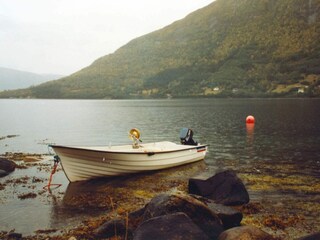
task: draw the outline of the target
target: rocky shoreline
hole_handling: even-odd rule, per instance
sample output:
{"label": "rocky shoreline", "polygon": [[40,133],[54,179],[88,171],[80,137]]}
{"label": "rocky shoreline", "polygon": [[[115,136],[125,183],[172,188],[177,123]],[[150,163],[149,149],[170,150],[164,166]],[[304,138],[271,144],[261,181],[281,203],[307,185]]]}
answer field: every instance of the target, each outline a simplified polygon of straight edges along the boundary
{"label": "rocky shoreline", "polygon": [[[25,236],[13,230],[7,230],[0,232],[0,239],[126,239],[148,239],[158,237],[157,239],[237,239],[241,236],[247,236],[243,239],[319,239],[319,216],[309,220],[309,214],[304,216],[303,213],[309,211],[317,216],[320,208],[318,201],[320,181],[316,177],[269,174],[260,166],[260,171],[249,172],[242,169],[225,171],[206,177],[202,175],[194,177],[192,172],[188,172],[193,166],[181,169],[181,175],[171,175],[170,170],[165,176],[163,172],[137,177],[131,181],[117,182],[116,189],[114,185],[98,187],[93,199],[92,194],[86,192],[82,195],[71,196],[63,192],[59,192],[59,196],[68,208],[84,208],[97,207],[106,213],[98,216],[81,219],[82,223],[77,226],[66,229],[38,229],[33,236]],[[47,162],[43,162],[44,155],[34,154],[8,153],[0,157],[0,168],[3,173],[0,184],[0,194],[16,186],[23,185],[31,190],[24,194],[17,192],[17,197],[22,201],[26,199],[40,198],[46,194],[39,190],[35,190],[37,186],[45,184],[46,179],[35,176],[28,176],[15,179],[6,179],[14,174],[15,168],[22,169],[30,167],[36,167],[49,174],[51,167]],[[312,196],[307,201],[303,198],[276,200],[268,199],[275,187],[283,192],[294,191]],[[158,180],[153,184],[142,187],[145,182],[152,182],[152,178]],[[200,165],[200,172],[211,173]],[[264,193],[266,197],[261,199],[257,198],[258,194]],[[302,238],[311,234],[316,234],[310,237]],[[182,175],[189,176],[188,181]]]}

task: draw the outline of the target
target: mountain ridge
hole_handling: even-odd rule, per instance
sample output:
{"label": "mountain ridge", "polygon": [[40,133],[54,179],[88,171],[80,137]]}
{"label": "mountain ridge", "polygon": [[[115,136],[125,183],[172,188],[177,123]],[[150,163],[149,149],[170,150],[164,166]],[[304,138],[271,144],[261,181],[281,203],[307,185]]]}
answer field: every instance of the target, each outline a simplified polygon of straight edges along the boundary
{"label": "mountain ridge", "polygon": [[[320,60],[320,0],[285,0],[281,1],[269,0],[256,1],[252,0],[216,0],[216,1],[163,28],[132,40],[111,54],[102,57],[96,60],[89,66],[67,77],[18,92],[8,92],[7,96],[20,97],[51,98],[145,98],[182,97],[255,97],[303,96],[310,97],[320,96],[320,68],[318,64]],[[6,97],[4,93],[0,97]]]}
{"label": "mountain ridge", "polygon": [[16,89],[24,88],[29,87],[33,85],[37,85],[47,81],[57,79],[62,77],[62,75],[54,74],[39,74],[26,71],[23,71],[9,68],[1,67],[0,68],[0,91]]}

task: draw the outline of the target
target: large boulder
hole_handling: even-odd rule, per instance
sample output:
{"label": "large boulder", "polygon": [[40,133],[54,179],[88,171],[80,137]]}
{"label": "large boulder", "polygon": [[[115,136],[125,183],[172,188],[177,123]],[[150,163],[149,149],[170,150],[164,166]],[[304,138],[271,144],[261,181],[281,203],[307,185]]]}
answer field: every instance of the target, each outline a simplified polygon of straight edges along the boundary
{"label": "large boulder", "polygon": [[208,208],[205,204],[189,195],[187,195],[180,193],[173,194],[161,194],[155,197],[146,205],[145,210],[143,217],[143,221],[146,221],[152,218],[178,212],[182,212],[186,214],[202,231],[206,233],[207,236],[213,239],[217,238],[223,230],[223,226],[222,222],[217,215]]}
{"label": "large boulder", "polygon": [[148,239],[157,240],[164,240],[162,239],[171,240],[181,239],[188,240],[199,240],[197,239],[205,240],[209,240],[209,238],[188,216],[184,213],[179,212],[171,214],[165,215],[152,218],[144,222],[138,227],[134,233],[134,240],[144,240]]}
{"label": "large boulder", "polygon": [[238,227],[232,228],[221,233],[218,239],[219,240],[237,240],[241,239],[250,240],[274,240],[273,236],[272,236],[265,232],[255,227],[251,226],[240,226],[242,227]]}
{"label": "large boulder", "polygon": [[229,206],[227,206],[220,204],[215,203],[213,200],[205,198],[200,196],[195,195],[191,195],[195,198],[202,202],[213,212],[221,219],[222,222],[225,230],[233,227],[240,226],[241,220],[242,222],[243,215],[241,212]]}
{"label": "large boulder", "polygon": [[230,170],[226,170],[228,171],[221,172],[207,179],[203,180],[204,179],[193,178],[189,179],[189,193],[199,195],[213,200],[217,203],[225,205],[240,205],[245,204],[249,202],[249,195],[243,183],[237,176],[234,171]]}
{"label": "large boulder", "polygon": [[15,170],[16,166],[16,164],[12,161],[5,158],[1,158],[0,156],[0,164],[1,176],[4,176]]}

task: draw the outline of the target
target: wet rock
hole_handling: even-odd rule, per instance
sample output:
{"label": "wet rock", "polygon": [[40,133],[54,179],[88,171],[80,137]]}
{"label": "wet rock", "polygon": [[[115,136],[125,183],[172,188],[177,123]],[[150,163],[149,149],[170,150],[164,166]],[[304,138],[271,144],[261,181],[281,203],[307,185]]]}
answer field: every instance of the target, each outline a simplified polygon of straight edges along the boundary
{"label": "wet rock", "polygon": [[320,238],[320,232],[316,233],[309,235],[296,239],[297,240],[319,240]]}
{"label": "wet rock", "polygon": [[7,174],[15,170],[16,166],[16,164],[12,161],[5,158],[1,158],[0,156],[0,170],[4,170],[2,171],[7,172]]}
{"label": "wet rock", "polygon": [[142,217],[145,211],[145,207],[141,208],[135,211],[130,213],[129,216],[129,218],[138,218]]}
{"label": "wet rock", "polygon": [[232,228],[221,233],[218,239],[219,240],[237,240],[241,239],[252,240],[274,240],[274,238],[272,236],[265,232],[255,227],[251,226],[240,226],[242,227],[238,227]]}
{"label": "wet rock", "polygon": [[[127,230],[126,229],[126,223],[124,219],[114,219],[116,220],[111,220],[105,223],[95,230],[94,230],[93,234],[95,238],[109,238],[115,236],[121,235],[125,235]],[[128,232],[130,231],[130,233],[133,231],[129,230],[128,228]]]}
{"label": "wet rock", "polygon": [[200,239],[205,240],[209,240],[209,238],[188,216],[184,213],[178,212],[171,214],[165,215],[152,218],[144,222],[138,227],[134,233],[134,240],[146,240],[144,239],[161,240],[163,239],[170,240],[182,239],[187,240],[196,240]]}
{"label": "wet rock", "polygon": [[139,226],[143,219],[143,216],[145,211],[145,207],[142,208],[133,212],[129,213],[128,220],[128,224],[130,229],[135,229]]}
{"label": "wet rock", "polygon": [[234,171],[228,170],[217,174],[207,179],[203,180],[204,179],[193,178],[189,179],[189,193],[198,195],[206,197],[213,200],[218,203],[225,205],[240,205],[245,204],[249,202],[249,195],[243,183],[236,175]]}
{"label": "wet rock", "polygon": [[10,173],[1,169],[0,170],[0,177],[3,177],[9,174]]}
{"label": "wet rock", "polygon": [[242,222],[243,215],[242,213],[230,207],[225,206],[221,204],[217,204],[213,202],[209,203],[208,204],[209,209],[216,213],[218,217],[222,220],[224,228],[225,229],[231,228],[233,227],[240,226],[241,220]]}
{"label": "wet rock", "polygon": [[98,228],[93,231],[93,234],[95,238],[108,238],[119,235],[123,236],[127,235],[131,237],[133,232],[138,226],[142,221],[142,217],[144,213],[144,208],[142,208],[129,214],[128,219],[128,224],[126,224],[126,220],[124,219],[117,219],[108,221],[103,224]]}
{"label": "wet rock", "polygon": [[205,204],[189,195],[182,194],[177,193],[175,194],[161,194],[155,197],[147,204],[143,217],[143,221],[156,217],[174,213],[178,212],[182,212],[186,214],[202,231],[206,233],[207,236],[214,239],[223,231],[223,227],[222,222],[217,215],[208,208]]}
{"label": "wet rock", "polygon": [[18,240],[22,239],[22,234],[13,232],[10,232],[7,237],[7,240]]}
{"label": "wet rock", "polygon": [[240,226],[241,220],[242,222],[243,214],[239,211],[238,211],[231,207],[220,204],[215,203],[213,200],[198,196],[195,195],[194,197],[208,206],[208,208],[218,216],[222,221],[225,230],[233,227]]}

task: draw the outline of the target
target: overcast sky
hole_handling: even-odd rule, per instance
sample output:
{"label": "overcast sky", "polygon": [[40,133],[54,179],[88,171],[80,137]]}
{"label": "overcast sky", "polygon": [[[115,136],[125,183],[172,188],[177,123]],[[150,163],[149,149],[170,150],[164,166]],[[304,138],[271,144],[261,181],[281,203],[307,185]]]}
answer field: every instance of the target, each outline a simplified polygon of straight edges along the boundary
{"label": "overcast sky", "polygon": [[113,52],[133,39],[166,26],[177,20],[184,18],[188,14],[213,2],[213,0],[163,0],[159,1],[151,0],[46,0],[0,0],[0,67],[10,68],[37,73],[48,73],[68,75],[89,65],[98,58]]}

